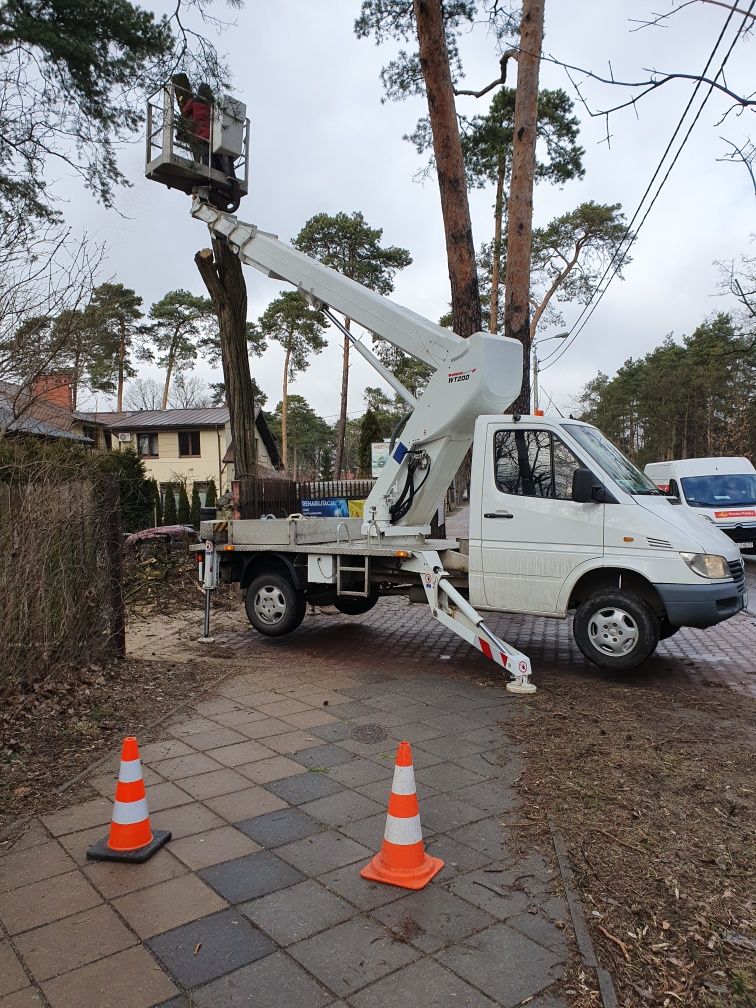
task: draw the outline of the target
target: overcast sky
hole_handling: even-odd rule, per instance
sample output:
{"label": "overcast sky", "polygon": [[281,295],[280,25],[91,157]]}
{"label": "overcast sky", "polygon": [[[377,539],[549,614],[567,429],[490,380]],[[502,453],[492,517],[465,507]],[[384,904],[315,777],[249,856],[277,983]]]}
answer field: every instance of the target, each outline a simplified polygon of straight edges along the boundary
{"label": "overcast sky", "polygon": [[[412,178],[423,163],[403,136],[426,111],[423,100],[383,104],[379,72],[393,50],[353,36],[359,0],[247,0],[245,10],[230,13],[236,24],[216,40],[232,68],[237,96],[246,102],[252,125],[252,172],[250,194],[241,204],[238,216],[289,241],[313,213],[361,210],[370,224],[384,229],[384,242],[408,248],[415,262],[397,278],[394,299],[435,320],[448,309],[449,287],[436,177],[419,184]],[[569,352],[542,376],[542,385],[564,411],[571,408],[580,389],[600,369],[612,374],[627,358],[648,352],[670,331],[679,338],[728,302],[716,297],[718,274],[714,261],[739,256],[756,226],[753,187],[744,167],[718,161],[727,150],[721,136],[740,142],[747,136],[751,111],[716,124],[729,106],[726,99],[712,95],[641,232],[623,282],[616,280]],[[194,251],[208,244],[206,230],[189,216],[189,198],[143,179],[143,142],[139,140],[122,151],[121,166],[135,186],[118,197],[118,213],[97,207],[71,180],[59,175],[58,189],[68,197],[67,219],[75,229],[86,229],[107,243],[106,273],[138,291],[147,306],[177,287],[205,294],[193,262]],[[701,3],[684,9],[665,26],[634,31],[633,19],[672,7],[668,0],[547,0],[544,53],[605,75],[610,61],[616,79],[641,80],[645,69],[694,73],[702,69],[728,13],[720,7]],[[539,225],[587,200],[621,204],[631,218],[694,86],[690,81],[669,83],[632,109],[615,114],[610,121],[611,144],[606,143],[606,125],[576,102],[585,154],[586,177],[561,189],[541,184],[535,192],[535,221]],[[341,337],[331,333],[328,345],[290,389],[306,397],[318,412],[332,421],[338,410]],[[497,75],[497,53],[482,26],[461,40],[468,85],[479,87]],[[273,407],[280,398],[283,351],[273,345],[260,360],[252,359],[253,372]],[[735,90],[752,91],[753,41],[736,46],[727,66],[727,84]],[[470,195],[476,246],[491,239],[493,191],[484,190]],[[249,318],[256,318],[283,286],[248,269]],[[352,416],[363,412],[363,387],[381,382],[358,356],[351,367],[349,407]],[[583,89],[588,103],[596,110],[623,100],[625,91],[588,82]],[[543,62],[540,85],[572,90],[563,68]],[[459,110],[467,115],[485,111],[485,100],[460,98]],[[564,305],[566,329],[578,318],[579,306]],[[219,377],[201,364],[196,371],[205,380]]]}

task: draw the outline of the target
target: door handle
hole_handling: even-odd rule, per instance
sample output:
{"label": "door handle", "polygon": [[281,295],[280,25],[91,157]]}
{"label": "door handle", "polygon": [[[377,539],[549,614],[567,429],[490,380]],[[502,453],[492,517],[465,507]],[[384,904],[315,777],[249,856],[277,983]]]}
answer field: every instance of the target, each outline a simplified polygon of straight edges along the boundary
{"label": "door handle", "polygon": [[506,519],[511,519],[515,516],[512,513],[501,511],[497,512],[490,512],[484,513],[484,517],[487,518],[497,519],[501,518]]}

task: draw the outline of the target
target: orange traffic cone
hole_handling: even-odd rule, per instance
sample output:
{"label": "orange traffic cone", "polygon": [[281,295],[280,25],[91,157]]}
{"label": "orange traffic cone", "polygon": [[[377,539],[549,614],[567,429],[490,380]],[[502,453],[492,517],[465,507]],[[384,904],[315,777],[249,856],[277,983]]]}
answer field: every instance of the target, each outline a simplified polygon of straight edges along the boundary
{"label": "orange traffic cone", "polygon": [[127,737],[123,740],[119,773],[109,835],[96,843],[87,850],[87,858],[95,860],[120,861],[138,863],[144,862],[172,837],[169,831],[157,830],[153,832],[151,828],[137,740],[133,737]]}
{"label": "orange traffic cone", "polygon": [[409,742],[403,741],[398,745],[395,762],[395,767],[382,848],[360,872],[362,877],[414,890],[422,889],[444,866],[443,860],[429,855],[425,852],[416,793],[411,748]]}

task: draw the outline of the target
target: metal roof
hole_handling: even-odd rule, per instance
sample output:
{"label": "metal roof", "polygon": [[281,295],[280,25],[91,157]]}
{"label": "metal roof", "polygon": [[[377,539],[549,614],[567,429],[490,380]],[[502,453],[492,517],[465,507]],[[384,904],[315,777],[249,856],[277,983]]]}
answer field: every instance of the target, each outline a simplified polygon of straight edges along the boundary
{"label": "metal roof", "polygon": [[8,433],[26,434],[59,439],[63,439],[85,444],[93,444],[92,439],[69,430],[64,430],[48,422],[26,413],[15,419],[13,411],[6,403],[0,401],[0,423],[8,424],[7,429]]}
{"label": "metal roof", "polygon": [[112,431],[132,432],[142,430],[173,429],[186,429],[208,427],[222,427],[228,423],[230,414],[227,406],[187,409],[149,410],[135,412],[108,425]]}

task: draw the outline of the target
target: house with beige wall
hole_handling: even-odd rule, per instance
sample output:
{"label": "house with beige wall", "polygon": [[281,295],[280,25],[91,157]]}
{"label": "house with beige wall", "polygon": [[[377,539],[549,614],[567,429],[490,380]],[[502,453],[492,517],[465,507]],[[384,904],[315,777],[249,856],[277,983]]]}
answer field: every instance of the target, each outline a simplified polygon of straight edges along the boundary
{"label": "house with beige wall", "polygon": [[[155,479],[163,490],[180,482],[184,482],[190,495],[195,482],[199,483],[201,495],[208,481],[214,479],[219,495],[229,490],[234,473],[229,411],[226,406],[185,409],[151,410],[111,415],[112,419],[107,425],[113,449],[133,449],[142,460],[148,476]],[[261,410],[256,409],[256,437],[259,472],[263,476],[267,471],[272,476],[281,467],[278,449]],[[102,421],[107,414],[98,413],[97,418]]]}

